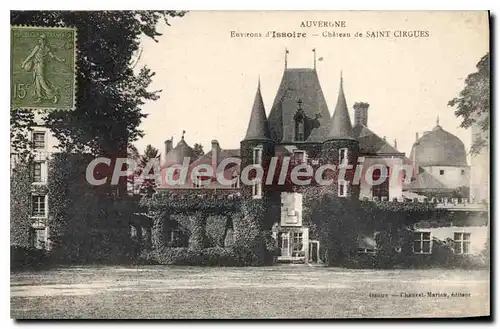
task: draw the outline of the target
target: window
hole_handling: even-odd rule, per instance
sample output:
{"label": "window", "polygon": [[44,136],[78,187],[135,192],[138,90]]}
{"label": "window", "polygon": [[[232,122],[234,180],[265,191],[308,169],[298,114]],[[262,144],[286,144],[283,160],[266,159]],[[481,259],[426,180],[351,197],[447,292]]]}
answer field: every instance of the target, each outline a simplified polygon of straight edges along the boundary
{"label": "window", "polygon": [[307,163],[307,155],[305,151],[301,150],[294,150],[294,154],[293,161],[294,164],[298,164]]}
{"label": "window", "polygon": [[469,233],[458,232],[454,233],[454,252],[457,254],[466,254],[470,253],[471,235],[470,233]]}
{"label": "window", "polygon": [[347,197],[348,195],[348,182],[343,180],[339,180],[338,183],[338,196],[341,197]]}
{"label": "window", "polygon": [[195,188],[199,188],[203,187],[202,180],[202,176],[200,175],[196,175],[198,176],[194,177],[193,182],[193,187]]}
{"label": "window", "polygon": [[30,243],[32,247],[39,249],[45,249],[45,242],[46,238],[45,229],[32,229],[30,233]]}
{"label": "window", "polygon": [[290,256],[290,251],[289,246],[290,236],[289,232],[283,232],[279,234],[278,242],[281,249],[281,255],[284,256]]}
{"label": "window", "polygon": [[414,233],[413,246],[413,250],[415,254],[430,254],[431,252],[431,233],[429,232],[416,232]]}
{"label": "window", "polygon": [[439,175],[444,175],[444,170],[442,169],[440,170],[439,171]]}
{"label": "window", "polygon": [[300,121],[296,120],[295,125],[295,141],[304,141],[304,121],[302,120]]}
{"label": "window", "polygon": [[262,196],[262,183],[260,182],[255,183],[257,184],[252,185],[252,197],[255,199],[260,199]]}
{"label": "window", "polygon": [[381,184],[373,185],[372,188],[372,197],[376,197],[380,198],[380,199],[384,197],[389,198],[389,186],[390,178],[389,180],[390,174],[390,169],[391,168],[387,167],[387,175],[386,177],[382,177],[382,172],[380,168],[375,168],[373,171],[372,178],[374,182],[375,182],[384,178],[384,179]]}
{"label": "window", "polygon": [[166,237],[169,243],[170,242],[175,242],[181,238],[181,231],[178,229],[171,229],[167,231]]}
{"label": "window", "polygon": [[305,120],[306,118],[305,113],[301,106],[303,102],[299,99],[297,103],[298,104],[298,108],[294,116],[295,126],[295,131],[294,138],[295,136],[295,141],[304,141],[305,139]]}
{"label": "window", "polygon": [[231,183],[231,187],[234,188],[238,188],[240,187],[239,174],[236,172],[234,172],[232,178],[232,180],[235,180]]}
{"label": "window", "polygon": [[346,148],[341,148],[343,149],[339,149],[339,165],[347,165],[348,163],[348,149]]}
{"label": "window", "polygon": [[253,164],[258,165],[262,165],[262,147],[257,147],[253,149]]}
{"label": "window", "polygon": [[298,257],[303,256],[303,233],[301,232],[295,232],[293,233],[292,246],[292,257]]}
{"label": "window", "polygon": [[42,163],[40,162],[35,162],[33,165],[33,182],[42,182]]}
{"label": "window", "polygon": [[32,135],[34,149],[45,149],[45,132],[33,132]]}
{"label": "window", "polygon": [[33,197],[32,195],[32,216],[35,217],[44,217],[46,216],[45,197],[45,196],[34,195]]}

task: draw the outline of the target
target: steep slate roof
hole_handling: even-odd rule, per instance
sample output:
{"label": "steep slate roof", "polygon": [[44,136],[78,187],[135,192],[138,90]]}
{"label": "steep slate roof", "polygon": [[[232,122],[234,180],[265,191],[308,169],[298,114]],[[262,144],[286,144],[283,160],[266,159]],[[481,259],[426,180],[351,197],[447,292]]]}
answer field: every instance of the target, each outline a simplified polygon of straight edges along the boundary
{"label": "steep slate roof", "polygon": [[364,125],[356,125],[352,131],[354,136],[359,142],[360,152],[363,154],[373,154],[390,153],[400,154],[403,152],[400,152],[392,146],[386,141],[382,138],[381,138]]}
{"label": "steep slate roof", "polygon": [[314,120],[318,114],[319,127],[313,129],[305,141],[308,142],[322,142],[328,131],[328,127],[330,119],[330,114],[319,81],[317,73],[314,69],[304,68],[287,68],[284,72],[282,80],[277,92],[268,120],[272,139],[277,142],[294,142],[294,116],[297,110],[297,103],[299,99],[302,101],[302,108],[306,116]]}
{"label": "steep slate roof", "polygon": [[265,140],[270,139],[270,132],[268,122],[266,116],[264,105],[262,98],[260,87],[260,79],[259,82],[252,109],[251,115],[248,126],[246,135],[244,140]]}
{"label": "steep slate roof", "polygon": [[[231,157],[240,158],[240,149],[219,149],[218,154],[217,161],[217,165],[219,165],[223,160]],[[212,164],[212,150],[210,150],[210,151],[206,153],[191,164],[192,167],[202,164]]]}
{"label": "steep slate roof", "polygon": [[328,135],[326,136],[326,140],[337,139],[355,139],[352,130],[352,126],[344,93],[343,88],[343,81],[341,76],[339,92],[337,102],[334,113],[332,117],[331,123],[329,129]]}

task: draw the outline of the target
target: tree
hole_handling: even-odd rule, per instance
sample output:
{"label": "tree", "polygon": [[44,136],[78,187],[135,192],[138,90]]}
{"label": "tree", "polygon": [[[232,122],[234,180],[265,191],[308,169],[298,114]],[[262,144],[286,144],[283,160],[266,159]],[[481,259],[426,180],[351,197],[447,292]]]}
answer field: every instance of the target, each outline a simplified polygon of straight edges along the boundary
{"label": "tree", "polygon": [[[158,149],[154,148],[152,145],[148,144],[145,149],[144,154],[140,156],[140,158],[137,169],[135,173],[135,177],[139,177],[142,175],[150,175],[154,174],[154,166],[146,173],[144,173],[144,169],[153,158],[158,161],[158,166],[159,164],[161,154],[160,154]],[[156,186],[155,179],[139,179],[135,181],[139,184],[139,192],[142,194],[152,195]]]}
{"label": "tree", "polygon": [[489,137],[490,87],[490,59],[489,52],[480,59],[476,66],[478,71],[468,75],[465,81],[465,87],[459,94],[459,96],[449,101],[448,105],[456,108],[455,115],[462,118],[461,127],[468,128],[477,125],[483,133],[477,135],[471,147],[471,154],[477,154],[484,148],[489,146]]}
{"label": "tree", "polygon": [[[155,28],[162,17],[169,26],[168,17],[183,16],[186,12],[166,11],[11,11],[11,24],[16,25],[75,27],[77,31],[76,109],[72,111],[52,111],[44,116],[45,123],[59,141],[61,150],[71,152],[90,152],[95,155],[106,156],[113,158],[125,157],[128,143],[136,140],[145,134],[138,127],[146,115],[140,111],[145,101],[158,99],[158,91],[147,90],[154,73],[145,66],[134,72],[134,59],[140,50],[140,38],[143,34],[153,39],[160,35]],[[19,150],[29,150],[28,142],[20,137],[20,132],[30,129],[33,123],[32,114],[16,109],[11,109],[11,137]]]}
{"label": "tree", "polygon": [[193,149],[196,155],[199,157],[205,154],[204,149],[203,151],[203,146],[200,144],[199,143],[195,143],[193,146]]}
{"label": "tree", "polygon": [[133,160],[137,161],[140,159],[140,155],[136,146],[132,144],[129,143],[127,152],[128,156],[128,158]]}

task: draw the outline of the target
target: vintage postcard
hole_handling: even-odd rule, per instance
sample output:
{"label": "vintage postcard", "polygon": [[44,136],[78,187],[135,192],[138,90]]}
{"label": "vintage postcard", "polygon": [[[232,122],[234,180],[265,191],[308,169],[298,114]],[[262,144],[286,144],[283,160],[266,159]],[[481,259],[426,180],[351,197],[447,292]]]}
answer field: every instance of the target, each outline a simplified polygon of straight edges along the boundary
{"label": "vintage postcard", "polygon": [[488,11],[233,11],[11,11],[11,252],[11,317],[15,319],[262,319],[449,318],[490,317],[490,17]]}

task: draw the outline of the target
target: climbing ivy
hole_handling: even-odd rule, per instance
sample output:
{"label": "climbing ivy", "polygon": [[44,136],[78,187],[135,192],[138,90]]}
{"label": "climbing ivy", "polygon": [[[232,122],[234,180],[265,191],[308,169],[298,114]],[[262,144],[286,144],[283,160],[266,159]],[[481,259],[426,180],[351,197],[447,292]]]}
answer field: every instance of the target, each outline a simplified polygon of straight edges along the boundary
{"label": "climbing ivy", "polygon": [[30,205],[31,187],[32,183],[30,165],[28,164],[18,164],[12,171],[10,179],[11,189],[10,202],[11,238],[11,245],[16,245],[24,247],[30,247],[31,212]]}
{"label": "climbing ivy", "polygon": [[338,198],[335,193],[326,189],[316,188],[310,188],[303,191],[303,223],[310,228],[310,237],[320,240],[320,253],[323,260],[329,265],[348,266],[357,258],[358,236],[361,232],[380,232],[377,239],[378,261],[389,266],[391,261],[395,259],[396,250],[401,246],[401,242],[411,235],[411,231],[414,224],[436,214],[436,205],[431,203],[408,202],[369,201],[347,198]]}

